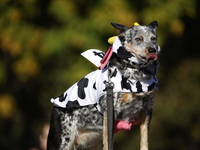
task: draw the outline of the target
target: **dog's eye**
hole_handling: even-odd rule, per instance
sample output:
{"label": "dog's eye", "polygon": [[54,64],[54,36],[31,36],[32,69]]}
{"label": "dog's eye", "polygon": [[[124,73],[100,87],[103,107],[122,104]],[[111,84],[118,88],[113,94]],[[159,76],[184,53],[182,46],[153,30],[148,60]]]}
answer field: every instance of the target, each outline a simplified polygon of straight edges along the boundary
{"label": "dog's eye", "polygon": [[157,37],[151,37],[151,41],[157,41]]}
{"label": "dog's eye", "polygon": [[136,40],[134,41],[141,42],[143,41],[143,37],[139,37],[134,39]]}

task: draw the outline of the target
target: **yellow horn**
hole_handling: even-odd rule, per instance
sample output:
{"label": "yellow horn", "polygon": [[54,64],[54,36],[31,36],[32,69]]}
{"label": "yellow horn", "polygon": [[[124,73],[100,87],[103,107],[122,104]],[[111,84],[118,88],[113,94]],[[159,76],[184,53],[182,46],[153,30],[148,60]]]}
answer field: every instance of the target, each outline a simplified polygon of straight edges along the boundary
{"label": "yellow horn", "polygon": [[109,44],[113,44],[115,39],[117,36],[113,36],[109,38],[108,41]]}
{"label": "yellow horn", "polygon": [[136,22],[135,21],[134,26],[141,26]]}

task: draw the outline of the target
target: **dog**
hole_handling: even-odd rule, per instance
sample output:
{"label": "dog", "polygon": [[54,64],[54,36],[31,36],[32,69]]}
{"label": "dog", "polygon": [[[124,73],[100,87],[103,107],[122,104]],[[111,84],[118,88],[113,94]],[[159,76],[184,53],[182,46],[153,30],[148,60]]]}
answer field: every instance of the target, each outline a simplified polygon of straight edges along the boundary
{"label": "dog", "polygon": [[103,143],[103,123],[104,113],[107,107],[106,102],[107,97],[106,92],[105,82],[110,79],[114,84],[113,95],[114,114],[115,122],[115,132],[122,130],[129,130],[133,124],[137,124],[139,115],[141,139],[140,144],[140,150],[148,150],[148,135],[149,127],[152,115],[152,110],[158,87],[158,81],[156,76],[158,65],[158,56],[160,49],[157,40],[156,30],[158,26],[157,20],[146,26],[140,26],[140,25],[129,28],[124,25],[115,23],[111,23],[113,27],[119,31],[119,33],[111,48],[104,54],[93,51],[94,55],[102,58],[101,67],[87,75],[72,86],[60,96],[56,98],[52,98],[51,101],[54,105],[51,115],[50,126],[47,145],[47,150],[102,150],[104,146]]}

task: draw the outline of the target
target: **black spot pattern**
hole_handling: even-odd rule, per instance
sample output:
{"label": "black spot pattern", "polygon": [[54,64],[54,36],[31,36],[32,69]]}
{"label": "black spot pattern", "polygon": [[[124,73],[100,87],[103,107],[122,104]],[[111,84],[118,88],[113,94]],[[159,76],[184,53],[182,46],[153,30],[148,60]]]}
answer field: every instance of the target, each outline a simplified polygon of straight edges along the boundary
{"label": "black spot pattern", "polygon": [[105,85],[105,89],[103,89],[104,93],[107,89],[106,86],[107,81],[105,79],[103,82]]}
{"label": "black spot pattern", "polygon": [[127,83],[127,77],[126,79],[123,75],[122,77],[121,84],[122,91],[124,88],[130,90],[132,92],[131,86],[130,83]]}
{"label": "black spot pattern", "polygon": [[103,58],[105,54],[103,52],[99,52],[93,51],[94,55],[96,56],[96,55],[102,58]]}
{"label": "black spot pattern", "polygon": [[97,90],[96,87],[96,81],[93,85],[93,89]]}
{"label": "black spot pattern", "polygon": [[59,97],[59,101],[61,102],[65,101],[65,100],[67,96],[67,92],[65,96],[64,97],[64,93],[60,96]]}
{"label": "black spot pattern", "polygon": [[125,48],[121,46],[117,49],[117,53],[120,58],[125,59],[133,57],[133,55],[132,55],[124,49]]}
{"label": "black spot pattern", "polygon": [[66,103],[66,108],[69,108],[80,107],[80,106],[77,100],[73,101],[68,101],[67,105]]}
{"label": "black spot pattern", "polygon": [[114,77],[116,77],[117,73],[117,70],[116,67],[112,75],[111,74],[111,78]]}
{"label": "black spot pattern", "polygon": [[136,83],[137,93],[143,92],[142,86],[140,82],[139,81]]}
{"label": "black spot pattern", "polygon": [[156,83],[155,82],[153,83],[149,86],[148,87],[148,91],[149,91],[153,90],[156,86]]}
{"label": "black spot pattern", "polygon": [[86,95],[84,89],[85,88],[88,86],[89,79],[87,78],[83,78],[77,83],[78,89],[78,97],[82,99],[85,99]]}

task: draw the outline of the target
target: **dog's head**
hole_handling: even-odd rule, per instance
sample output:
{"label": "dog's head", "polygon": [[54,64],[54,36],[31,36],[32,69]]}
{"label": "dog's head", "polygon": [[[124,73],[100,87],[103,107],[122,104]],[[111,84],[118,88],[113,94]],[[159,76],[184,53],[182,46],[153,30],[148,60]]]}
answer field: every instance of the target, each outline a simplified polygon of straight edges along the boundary
{"label": "dog's head", "polygon": [[142,63],[146,63],[157,60],[158,58],[158,56],[157,55],[160,49],[159,45],[158,47],[156,30],[158,26],[158,25],[157,21],[153,21],[147,26],[134,26],[130,28],[126,27],[126,26],[115,23],[111,23],[116,29],[120,31],[118,35],[122,45],[128,53],[135,57],[138,61]]}

